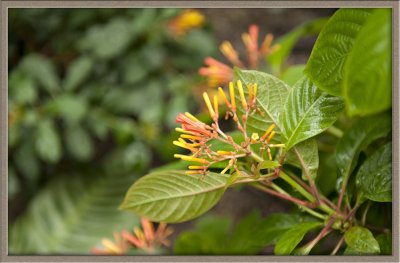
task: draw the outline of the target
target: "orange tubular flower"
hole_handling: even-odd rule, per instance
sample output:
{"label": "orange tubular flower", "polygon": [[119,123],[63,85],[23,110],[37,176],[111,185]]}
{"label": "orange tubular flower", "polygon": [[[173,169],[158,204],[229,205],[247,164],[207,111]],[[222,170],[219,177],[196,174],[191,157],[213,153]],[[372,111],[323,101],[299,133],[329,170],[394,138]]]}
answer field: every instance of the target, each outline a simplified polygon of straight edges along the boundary
{"label": "orange tubular flower", "polygon": [[[236,122],[238,130],[243,133],[244,141],[240,145],[235,142],[232,137],[227,135],[220,129],[218,121],[219,115],[219,101],[218,96],[213,96],[212,102],[207,92],[203,92],[203,99],[213,122],[211,125],[204,123],[189,113],[179,114],[175,120],[183,126],[175,130],[181,133],[180,138],[172,143],[175,145],[190,151],[190,155],[176,154],[173,156],[184,161],[192,162],[185,173],[189,175],[205,175],[212,164],[223,161],[229,160],[228,165],[220,173],[224,174],[231,168],[237,169],[236,162],[238,157],[239,158],[251,155],[250,144],[262,144],[262,149],[268,149],[270,157],[269,142],[275,134],[273,130],[275,126],[272,124],[261,138],[255,133],[248,135],[246,129],[246,123],[249,115],[260,111],[256,104],[257,98],[257,84],[253,83],[247,84],[247,95],[245,92],[246,85],[238,80],[235,86],[231,81],[229,84],[229,97],[222,88],[218,88],[218,93],[221,100],[227,107],[226,119],[230,117]],[[211,144],[207,144],[212,140],[219,140],[228,146],[233,150],[225,150],[221,149],[213,150]],[[241,112],[245,115],[238,119],[237,111],[238,106],[242,108]],[[235,89],[238,89],[240,103],[236,103],[235,93]],[[276,147],[285,147],[281,144],[277,144]]]}
{"label": "orange tubular flower", "polygon": [[[220,51],[232,65],[242,68],[250,68],[254,69],[258,67],[258,64],[261,59],[279,49],[278,45],[271,46],[273,39],[273,34],[268,34],[259,48],[258,44],[259,38],[259,27],[253,24],[249,26],[249,32],[243,33],[242,36],[242,40],[246,48],[248,65],[247,67],[240,59],[238,53],[229,41],[224,41],[220,46]],[[204,61],[206,66],[199,69],[199,74],[208,78],[208,85],[211,87],[227,84],[233,77],[233,72],[231,67],[208,56]]]}
{"label": "orange tubular flower", "polygon": [[145,218],[141,218],[142,229],[135,227],[133,231],[133,234],[125,230],[120,233],[114,233],[115,243],[107,239],[102,239],[103,248],[92,248],[91,253],[97,255],[124,255],[128,250],[130,245],[138,249],[143,250],[147,252],[154,252],[155,248],[162,245],[167,246],[171,245],[168,238],[173,232],[171,228],[167,227],[166,223],[162,222],[159,225],[156,231],[155,231],[153,223]]}

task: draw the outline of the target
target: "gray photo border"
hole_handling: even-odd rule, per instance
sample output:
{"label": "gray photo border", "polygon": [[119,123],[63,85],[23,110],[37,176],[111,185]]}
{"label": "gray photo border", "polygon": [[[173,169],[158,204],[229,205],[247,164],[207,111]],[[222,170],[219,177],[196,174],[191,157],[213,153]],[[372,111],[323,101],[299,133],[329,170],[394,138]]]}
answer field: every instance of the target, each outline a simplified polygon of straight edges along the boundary
{"label": "gray photo border", "polygon": [[[400,2],[395,0],[389,1],[260,1],[128,1],[1,1],[0,15],[1,19],[1,34],[0,49],[1,71],[0,106],[0,139],[1,209],[1,223],[0,227],[1,241],[0,245],[1,251],[0,262],[127,262],[251,262],[262,262],[266,261],[275,262],[373,262],[399,262],[400,256],[399,247],[399,173],[400,169],[399,154],[399,48],[399,37],[400,23],[399,12]],[[60,256],[47,256],[43,255],[33,256],[8,256],[8,185],[7,181],[8,171],[8,98],[7,86],[8,77],[8,8],[42,8],[46,7],[57,8],[87,7],[98,8],[127,8],[178,7],[185,8],[189,7],[204,8],[330,8],[353,7],[373,7],[392,8],[393,46],[392,75],[393,81],[392,98],[393,106],[392,110],[393,140],[393,203],[392,209],[393,223],[393,256],[387,256]]]}

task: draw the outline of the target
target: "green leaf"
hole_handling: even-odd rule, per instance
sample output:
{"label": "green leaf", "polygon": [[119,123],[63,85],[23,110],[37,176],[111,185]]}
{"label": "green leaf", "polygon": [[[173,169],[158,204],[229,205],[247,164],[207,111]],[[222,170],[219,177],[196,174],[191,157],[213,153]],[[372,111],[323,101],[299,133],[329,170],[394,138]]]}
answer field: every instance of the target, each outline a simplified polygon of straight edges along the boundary
{"label": "green leaf", "polygon": [[347,111],[349,115],[364,115],[376,113],[383,111],[391,107],[392,82],[391,81],[392,76],[391,61],[392,52],[391,43],[392,43],[391,36],[392,32],[391,27],[391,9],[377,9],[372,13],[363,27],[360,31],[356,40],[354,41],[352,49],[348,56],[343,73],[343,94],[346,100]]}
{"label": "green leaf", "polygon": [[226,254],[226,249],[228,232],[232,224],[232,220],[228,216],[223,217],[210,215],[201,218],[196,222],[194,230],[182,232],[177,238],[174,245],[174,254],[179,255],[215,255]]}
{"label": "green leaf", "polygon": [[[295,151],[297,151],[299,155],[302,159],[307,168],[312,179],[315,179],[317,175],[319,164],[318,146],[315,138],[310,138],[298,144],[290,150],[287,154],[285,158],[285,162],[294,166],[302,169],[300,162],[296,155]],[[302,179],[307,181],[307,177],[305,176],[303,171]]]}
{"label": "green leaf", "polygon": [[320,18],[313,21],[307,22],[298,26],[290,32],[279,38],[275,42],[275,44],[279,44],[280,48],[272,54],[268,55],[267,60],[275,72],[279,72],[282,67],[289,56],[293,48],[300,38],[307,35],[312,35],[318,33],[326,23],[329,20],[326,18]]}
{"label": "green leaf", "polygon": [[261,251],[265,247],[269,245],[275,244],[284,233],[296,225],[305,222],[315,221],[313,218],[299,214],[274,214],[270,215],[266,218],[261,218],[259,212],[253,212],[241,220],[236,226],[232,234],[227,241],[230,250],[232,254],[255,254]]}
{"label": "green leaf", "polygon": [[207,174],[204,178],[200,179],[201,175],[185,175],[183,171],[168,171],[163,172],[157,172],[149,174],[141,178],[133,184],[127,193],[124,201],[120,207],[122,209],[131,210],[140,215],[148,218],[153,221],[180,222],[186,221],[194,218],[206,212],[216,204],[224,193],[224,188],[229,176],[212,173]]}
{"label": "green leaf", "polygon": [[20,65],[21,70],[29,76],[33,78],[44,87],[47,91],[52,92],[58,90],[60,86],[59,83],[59,79],[55,68],[51,61],[41,55],[35,54],[30,54],[24,58]]}
{"label": "green leaf", "polygon": [[348,132],[345,133],[338,143],[335,154],[340,173],[344,180],[347,180],[357,163],[360,152],[366,148],[370,143],[379,138],[386,136],[391,131],[391,118],[387,113],[378,115],[362,118],[355,123]]}
{"label": "green leaf", "polygon": [[300,65],[294,65],[285,70],[281,76],[281,80],[291,86],[295,85],[297,81],[299,81],[304,75],[304,70],[306,65],[302,65],[304,64]]}
{"label": "green leaf", "polygon": [[8,171],[8,198],[11,199],[21,190],[21,186],[18,178],[13,167],[9,166]]}
{"label": "green leaf", "polygon": [[332,95],[338,96],[342,94],[343,69],[347,58],[360,31],[368,19],[372,11],[371,9],[363,9],[359,8],[355,9],[344,8],[337,11],[329,20],[319,35],[311,53],[305,72],[318,87],[320,89]]}
{"label": "green leaf", "polygon": [[10,229],[9,244],[9,254],[90,254],[90,249],[100,243],[102,238],[111,238],[114,231],[129,230],[138,220],[136,216],[116,209],[122,199],[128,185],[136,177],[131,175],[117,176],[105,176],[97,174],[90,175],[86,174],[70,174],[66,175],[59,175],[39,192],[30,203],[26,212],[13,223]]}
{"label": "green leaf", "polygon": [[54,100],[49,102],[46,106],[48,111],[54,113],[58,116],[65,119],[68,122],[77,122],[81,120],[86,114],[88,109],[88,106],[85,100],[80,97],[76,95],[65,94],[63,95],[57,96]]}
{"label": "green leaf", "polygon": [[392,233],[390,232],[388,233],[384,233],[377,236],[376,239],[378,241],[380,249],[380,254],[383,255],[392,255]]}
{"label": "green leaf", "polygon": [[74,157],[78,160],[82,161],[86,161],[90,159],[94,153],[94,149],[93,144],[91,138],[88,133],[81,125],[76,124],[74,125],[69,125],[66,130],[66,146],[68,150],[72,155]]}
{"label": "green leaf", "polygon": [[82,56],[77,59],[70,64],[67,70],[66,76],[64,80],[64,88],[67,90],[73,90],[83,83],[87,78],[92,71],[94,64],[94,62],[90,57],[86,56]]}
{"label": "green leaf", "polygon": [[52,121],[47,119],[41,121],[38,125],[36,132],[35,148],[40,157],[45,161],[52,163],[57,162],[62,156],[62,151],[60,139],[59,135]]}
{"label": "green leaf", "polygon": [[10,74],[9,81],[9,87],[10,99],[15,101],[20,104],[27,104],[35,102],[37,98],[38,94],[36,84],[33,78],[30,77],[20,71],[14,71]]}
{"label": "green leaf", "polygon": [[209,255],[213,254],[218,255],[224,254],[229,255],[257,254],[266,246],[276,243],[280,236],[286,231],[295,225],[313,220],[313,218],[297,214],[273,214],[265,218],[261,217],[258,210],[250,213],[243,218],[231,229],[232,221],[228,218],[212,216],[201,218],[196,222],[196,229],[187,231],[179,235],[175,243],[174,253],[178,254],[205,255]]}
{"label": "green leaf", "polygon": [[128,46],[130,42],[134,35],[130,33],[131,29],[129,21],[123,18],[114,18],[107,24],[99,26],[92,26],[85,36],[80,40],[79,44],[79,48],[85,50],[89,50],[96,56],[102,59],[107,59],[115,57],[123,52]]}
{"label": "green leaf", "polygon": [[358,171],[356,179],[356,183],[357,189],[360,195],[373,201],[380,202],[392,202],[392,146],[390,142],[380,148],[363,163]]}
{"label": "green leaf", "polygon": [[15,163],[16,167],[15,167],[17,171],[21,173],[24,177],[26,179],[30,180],[30,182],[37,180],[40,172],[40,163],[36,154],[34,144],[30,141],[24,141],[16,150],[13,156]]}
{"label": "green leaf", "polygon": [[277,243],[273,252],[277,255],[289,255],[303,239],[305,234],[311,230],[319,227],[323,226],[323,224],[319,222],[309,222],[300,224],[294,226],[283,234]]}
{"label": "green leaf", "polygon": [[344,236],[345,237],[345,241],[348,246],[344,252],[344,254],[356,255],[375,254],[380,253],[380,249],[379,245],[377,241],[369,230],[363,227],[358,226],[354,226],[347,231]]}
{"label": "green leaf", "polygon": [[280,119],[283,140],[286,145],[286,150],[290,149],[295,145],[322,132],[334,123],[342,110],[344,105],[342,99],[327,94],[321,91],[306,77],[304,77],[291,89],[283,109]]}
{"label": "green leaf", "polygon": [[[235,79],[240,80],[246,88],[251,83],[257,83],[258,87],[257,96],[257,102],[261,109],[267,116],[262,117],[257,113],[249,116],[247,125],[253,132],[257,132],[262,135],[268,127],[273,123],[280,127],[279,117],[288,94],[290,87],[277,78],[269,74],[252,70],[241,70],[235,67]],[[243,113],[242,107],[238,107],[239,112]],[[247,97],[247,88],[243,89]],[[239,94],[237,94],[237,99],[239,99]]]}

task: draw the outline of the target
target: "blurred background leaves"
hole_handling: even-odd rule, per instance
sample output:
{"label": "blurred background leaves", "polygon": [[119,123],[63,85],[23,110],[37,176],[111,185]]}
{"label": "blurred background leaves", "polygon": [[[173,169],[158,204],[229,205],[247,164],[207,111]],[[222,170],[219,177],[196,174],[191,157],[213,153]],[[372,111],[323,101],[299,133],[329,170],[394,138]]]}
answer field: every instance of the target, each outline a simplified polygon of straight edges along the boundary
{"label": "blurred background leaves", "polygon": [[178,35],[171,26],[171,22],[183,11],[178,9],[9,9],[9,217],[10,221],[9,250],[11,254],[64,253],[90,253],[90,248],[100,243],[101,237],[110,237],[114,231],[131,228],[139,222],[134,214],[116,210],[129,185],[140,175],[145,173],[150,167],[170,160],[174,149],[169,138],[177,113],[197,106],[193,101],[192,86],[202,85],[196,70],[202,65],[204,57],[215,54],[217,46],[208,26],[204,26],[203,20]]}

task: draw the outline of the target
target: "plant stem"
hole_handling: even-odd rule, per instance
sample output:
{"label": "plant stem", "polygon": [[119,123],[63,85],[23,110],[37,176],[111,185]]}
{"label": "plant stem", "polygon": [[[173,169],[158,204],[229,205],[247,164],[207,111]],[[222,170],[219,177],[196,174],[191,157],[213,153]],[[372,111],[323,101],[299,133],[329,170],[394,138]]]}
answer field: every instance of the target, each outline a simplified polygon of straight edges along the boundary
{"label": "plant stem", "polygon": [[343,136],[343,131],[338,128],[334,126],[330,126],[326,131],[332,135],[338,138],[342,138]]}
{"label": "plant stem", "polygon": [[262,191],[281,198],[292,202],[298,205],[306,212],[320,219],[325,220],[326,216],[314,211],[308,207],[307,206],[307,202],[300,200],[289,195],[282,189],[275,185],[272,186],[278,190],[276,191],[275,191],[264,186],[260,184],[255,184],[252,186]]}
{"label": "plant stem", "polygon": [[307,191],[302,187],[294,180],[285,173],[282,170],[280,173],[280,178],[281,178],[295,189],[306,198],[310,201],[313,202],[315,201],[315,198]]}
{"label": "plant stem", "polygon": [[344,241],[344,235],[343,235],[337,244],[334,249],[331,253],[330,255],[335,255],[337,253]]}
{"label": "plant stem", "polygon": [[304,162],[304,161],[302,157],[298,151],[296,147],[293,147],[294,151],[301,165],[305,175],[309,183],[313,194],[316,200],[318,205],[320,204],[320,199],[318,191],[314,182],[307,167]]}
{"label": "plant stem", "polygon": [[368,212],[371,205],[371,202],[369,201],[368,200],[367,205],[364,210],[362,215],[361,224],[364,226],[366,222],[366,217]]}
{"label": "plant stem", "polygon": [[330,228],[335,220],[335,217],[331,217],[329,221],[317,236],[317,237],[304,246],[304,254],[309,254],[309,253],[312,249],[318,242],[332,231]]}
{"label": "plant stem", "polygon": [[347,178],[345,177],[342,183],[342,185],[340,193],[338,200],[337,207],[336,206],[336,211],[339,212],[341,207],[341,204],[343,200],[344,195],[346,190],[347,184]]}

